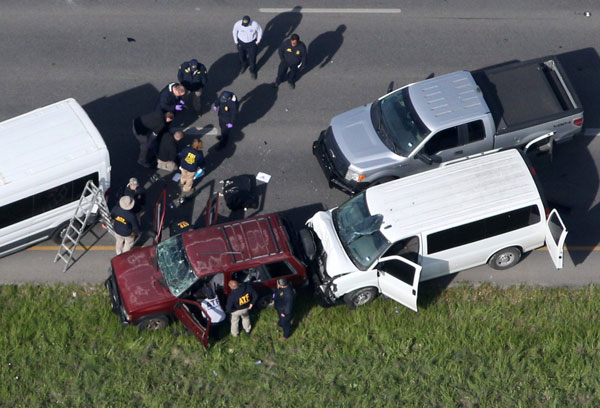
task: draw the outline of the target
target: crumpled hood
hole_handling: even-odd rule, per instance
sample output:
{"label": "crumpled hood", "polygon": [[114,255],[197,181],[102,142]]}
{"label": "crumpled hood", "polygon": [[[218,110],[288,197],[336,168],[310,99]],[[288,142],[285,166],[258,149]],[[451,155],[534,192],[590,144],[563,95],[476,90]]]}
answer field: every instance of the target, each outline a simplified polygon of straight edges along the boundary
{"label": "crumpled hood", "polygon": [[321,241],[323,248],[327,255],[326,264],[326,271],[329,276],[333,277],[357,271],[357,268],[347,256],[334,228],[332,220],[331,212],[327,211],[322,211],[315,214],[312,218],[307,221],[307,225],[312,225],[313,230]]}
{"label": "crumpled hood", "polygon": [[145,308],[160,304],[168,300],[174,299],[174,296],[159,282],[159,278],[166,287],[166,284],[163,277],[159,270],[155,269],[151,258],[156,256],[156,246],[150,246],[133,250],[120,255],[112,259],[113,272],[115,276],[121,297],[126,309],[130,313],[140,309]]}
{"label": "crumpled hood", "polygon": [[366,169],[370,166],[369,162],[376,160],[378,161],[378,167],[382,165],[381,160],[389,159],[391,152],[383,143],[377,134],[372,124],[370,114],[371,103],[351,110],[336,116],[331,121],[332,131],[339,148],[350,163],[362,169]]}

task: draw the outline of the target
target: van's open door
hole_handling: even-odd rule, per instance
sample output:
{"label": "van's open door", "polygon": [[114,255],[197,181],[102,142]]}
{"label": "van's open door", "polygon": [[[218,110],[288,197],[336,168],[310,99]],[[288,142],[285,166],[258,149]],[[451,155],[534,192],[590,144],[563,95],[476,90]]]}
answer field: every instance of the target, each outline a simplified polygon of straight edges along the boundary
{"label": "van's open door", "polygon": [[400,256],[391,256],[381,259],[375,268],[378,274],[379,287],[382,293],[386,296],[393,299],[411,309],[417,312],[417,302],[418,286],[422,267]]}
{"label": "van's open door", "polygon": [[548,251],[557,269],[561,269],[563,266],[563,249],[566,237],[568,232],[556,209],[553,209],[550,213],[546,222],[546,234],[545,238]]}
{"label": "van's open door", "polygon": [[[176,304],[174,309],[174,313],[184,326],[202,343],[207,348],[211,323],[210,318],[198,302],[187,300],[182,300]],[[204,326],[197,317],[201,313],[205,318],[206,322]]]}

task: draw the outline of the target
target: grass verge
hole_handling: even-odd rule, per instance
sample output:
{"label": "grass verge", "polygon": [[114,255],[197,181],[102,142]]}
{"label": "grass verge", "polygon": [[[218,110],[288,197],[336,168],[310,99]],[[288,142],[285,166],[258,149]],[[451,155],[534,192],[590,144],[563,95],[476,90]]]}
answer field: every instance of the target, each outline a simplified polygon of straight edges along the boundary
{"label": "grass verge", "polygon": [[600,332],[598,320],[600,289],[592,287],[578,290],[523,287],[503,289],[490,286],[452,288],[421,298],[417,314],[388,299],[378,298],[374,303],[352,312],[343,306],[324,309],[302,299],[295,308],[298,325],[288,342],[277,341],[281,334],[273,325],[277,314],[270,308],[254,315],[252,336],[227,337],[206,350],[177,323],[162,332],[140,333],[134,328],[123,328],[111,312],[105,288],[74,286],[0,286],[0,380],[0,406],[15,407],[67,406],[72,407],[270,407],[281,406],[308,407],[537,407],[600,406]]}

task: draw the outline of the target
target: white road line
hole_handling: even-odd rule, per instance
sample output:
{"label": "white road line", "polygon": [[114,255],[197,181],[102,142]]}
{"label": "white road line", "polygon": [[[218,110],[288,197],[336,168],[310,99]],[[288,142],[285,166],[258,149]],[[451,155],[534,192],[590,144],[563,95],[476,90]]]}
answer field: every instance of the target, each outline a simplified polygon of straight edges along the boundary
{"label": "white road line", "polygon": [[401,13],[401,9],[397,8],[303,8],[297,7],[299,8],[259,8],[259,12],[264,13],[274,13],[295,12],[304,14],[311,13],[342,13],[365,14],[394,14]]}
{"label": "white road line", "polygon": [[585,130],[584,133],[585,136],[596,136],[600,134],[600,128],[589,128]]}

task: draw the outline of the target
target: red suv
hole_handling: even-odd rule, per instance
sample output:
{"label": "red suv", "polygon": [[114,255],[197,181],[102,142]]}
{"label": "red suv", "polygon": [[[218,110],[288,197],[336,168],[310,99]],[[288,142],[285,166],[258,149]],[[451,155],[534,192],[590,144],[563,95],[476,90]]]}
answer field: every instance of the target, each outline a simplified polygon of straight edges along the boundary
{"label": "red suv", "polygon": [[113,311],[120,316],[123,325],[134,325],[143,330],[156,330],[166,326],[175,319],[179,319],[206,347],[211,323],[207,313],[202,314],[201,300],[196,296],[207,285],[220,297],[222,306],[230,290],[227,283],[232,279],[251,283],[259,295],[258,307],[268,305],[277,279],[286,278],[295,286],[301,286],[307,283],[307,270],[308,260],[300,236],[304,234],[304,230],[297,234],[289,222],[279,214],[269,214],[190,231],[174,236],[156,245],[139,248],[117,256],[111,260],[110,275],[105,284],[110,294]]}

